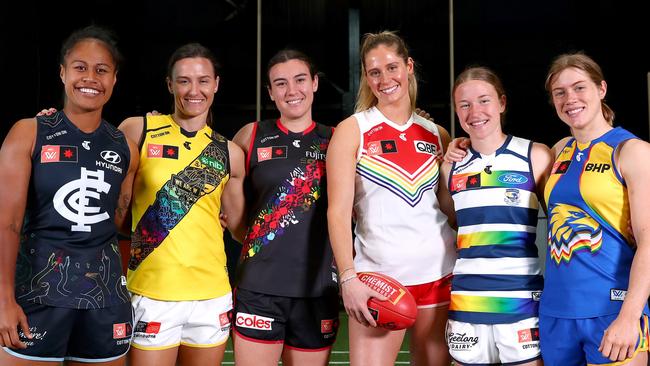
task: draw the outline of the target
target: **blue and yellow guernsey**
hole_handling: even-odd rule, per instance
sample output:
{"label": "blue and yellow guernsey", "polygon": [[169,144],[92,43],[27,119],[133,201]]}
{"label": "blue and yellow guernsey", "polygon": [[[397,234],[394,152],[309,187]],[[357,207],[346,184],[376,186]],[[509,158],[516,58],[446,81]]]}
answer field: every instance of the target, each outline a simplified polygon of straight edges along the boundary
{"label": "blue and yellow guernsey", "polygon": [[508,136],[502,146],[492,155],[482,155],[471,148],[463,161],[453,164],[450,175],[449,188],[454,201],[458,225],[458,258],[454,267],[449,318],[458,321],[482,324],[495,324],[510,323],[537,316],[540,295],[543,283],[535,239],[539,204],[536,192],[536,186],[530,159],[532,144],[529,140]]}
{"label": "blue and yellow guernsey", "polygon": [[222,194],[230,172],[227,140],[207,126],[195,133],[182,131],[169,115],[146,117],[144,135],[141,148],[139,169],[134,182],[134,190],[131,256],[127,278],[127,287],[131,292],[155,299],[170,301],[203,300],[222,296],[230,291],[224,250],[223,231],[219,221]]}
{"label": "blue and yellow guernsey", "polygon": [[[631,265],[635,251],[630,245],[630,239],[627,228],[630,212],[626,185],[615,164],[614,155],[618,147],[624,142],[637,137],[622,128],[614,128],[595,140],[582,144],[573,139],[569,140],[555,161],[550,177],[545,188],[545,196],[548,203],[548,250],[545,275],[545,291],[542,297],[540,312],[545,315],[561,318],[588,318],[618,313],[627,291]],[[645,313],[649,314],[646,306]]]}

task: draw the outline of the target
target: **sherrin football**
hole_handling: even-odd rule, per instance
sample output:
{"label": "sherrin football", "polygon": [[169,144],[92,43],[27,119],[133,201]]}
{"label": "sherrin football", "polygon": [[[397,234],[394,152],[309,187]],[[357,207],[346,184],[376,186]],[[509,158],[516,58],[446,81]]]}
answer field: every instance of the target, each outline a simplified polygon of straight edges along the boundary
{"label": "sherrin football", "polygon": [[410,292],[401,284],[396,280],[386,275],[375,272],[360,272],[358,275],[359,280],[373,290],[389,299],[385,301],[380,301],[375,298],[370,298],[367,304],[369,311],[379,326],[389,330],[398,330],[408,328],[415,322],[417,314],[417,306],[414,298]]}

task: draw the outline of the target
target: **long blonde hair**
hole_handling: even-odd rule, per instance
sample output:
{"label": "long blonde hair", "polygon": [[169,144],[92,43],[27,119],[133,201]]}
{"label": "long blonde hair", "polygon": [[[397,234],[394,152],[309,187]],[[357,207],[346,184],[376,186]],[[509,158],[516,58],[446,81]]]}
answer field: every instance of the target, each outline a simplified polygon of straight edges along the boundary
{"label": "long blonde hair", "polygon": [[[377,33],[368,33],[364,35],[360,51],[361,71],[359,87],[355,108],[355,112],[364,111],[374,106],[379,102],[368,85],[366,78],[365,59],[366,55],[372,50],[376,48],[380,45],[384,45],[388,47],[394,47],[397,54],[402,58],[405,63],[408,63],[409,55],[407,47],[403,39],[393,32],[389,31],[384,31]],[[408,91],[412,110],[415,109],[417,94],[417,81],[414,73],[408,76]]]}
{"label": "long blonde hair", "polygon": [[[598,64],[591,58],[583,53],[565,53],[555,58],[550,67],[546,77],[545,88],[549,94],[552,103],[552,83],[560,72],[568,68],[575,68],[584,71],[595,84],[600,86],[604,78],[603,72]],[[613,125],[615,115],[613,110],[605,103],[604,99],[601,99],[601,107],[603,116],[610,125]]]}

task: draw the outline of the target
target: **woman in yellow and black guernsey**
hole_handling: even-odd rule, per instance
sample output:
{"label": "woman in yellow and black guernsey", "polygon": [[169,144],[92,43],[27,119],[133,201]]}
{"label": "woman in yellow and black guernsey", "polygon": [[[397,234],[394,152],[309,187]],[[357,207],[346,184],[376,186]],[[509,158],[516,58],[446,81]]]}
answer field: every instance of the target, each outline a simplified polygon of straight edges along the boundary
{"label": "woman in yellow and black guernsey", "polygon": [[178,357],[183,365],[220,365],[231,325],[227,314],[232,308],[232,299],[227,270],[222,228],[219,219],[220,212],[225,213],[228,227],[238,228],[243,215],[242,181],[244,174],[244,156],[241,149],[214,131],[207,123],[211,118],[210,110],[219,82],[214,58],[207,48],[193,42],[178,48],[171,57],[168,66],[167,86],[174,99],[173,114],[128,118],[120,126],[127,136],[140,144],[141,164],[134,183],[132,238],[127,287],[133,293],[132,302],[134,313],[134,338],[129,360],[131,365],[174,365]]}

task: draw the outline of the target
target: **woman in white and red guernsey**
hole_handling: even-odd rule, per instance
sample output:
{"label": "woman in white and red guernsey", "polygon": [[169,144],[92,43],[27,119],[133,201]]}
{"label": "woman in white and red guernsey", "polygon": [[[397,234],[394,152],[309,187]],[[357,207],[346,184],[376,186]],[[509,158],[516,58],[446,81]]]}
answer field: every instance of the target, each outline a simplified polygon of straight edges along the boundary
{"label": "woman in white and red guernsey", "polygon": [[[352,365],[393,365],[406,331],[390,331],[377,327],[365,304],[370,297],[384,298],[361,283],[356,276],[356,272],[367,271],[380,272],[396,279],[412,292],[418,305],[416,324],[411,328],[410,346],[412,362],[419,365],[449,365],[449,358],[444,336],[450,293],[450,276],[455,258],[454,242],[455,233],[448,223],[448,213],[453,219],[453,206],[444,184],[438,186],[439,168],[439,154],[449,141],[449,135],[443,128],[414,114],[417,87],[414,72],[414,63],[403,40],[391,31],[365,35],[361,49],[361,80],[355,114],[339,124],[332,138],[327,159],[329,207],[328,214],[330,238],[339,271],[339,282],[346,311],[349,315],[350,359]],[[351,216],[356,220],[354,250],[351,228]]]}

